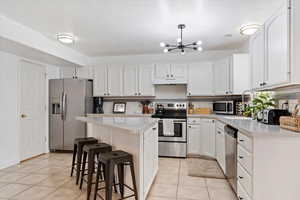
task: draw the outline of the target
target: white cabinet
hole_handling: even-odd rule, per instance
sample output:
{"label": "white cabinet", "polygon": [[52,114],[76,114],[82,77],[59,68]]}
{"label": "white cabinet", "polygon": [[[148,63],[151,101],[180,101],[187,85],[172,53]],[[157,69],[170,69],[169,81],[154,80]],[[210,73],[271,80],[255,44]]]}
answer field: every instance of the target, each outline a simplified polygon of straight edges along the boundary
{"label": "white cabinet", "polygon": [[225,134],[224,129],[225,128],[221,129],[218,127],[218,123],[222,125],[222,123],[218,122],[216,124],[215,135],[216,139],[215,137],[216,142],[215,145],[216,154],[216,158],[224,173],[226,172],[226,164],[225,155],[226,157],[225,150]]}
{"label": "white cabinet", "polygon": [[213,68],[211,63],[190,63],[188,67],[188,76],[187,95],[190,96],[208,96],[213,95]]}
{"label": "white cabinet", "polygon": [[144,133],[144,149],[143,153],[144,177],[144,194],[147,194],[152,184],[158,169],[158,138],[157,125],[149,129]]}
{"label": "white cabinet", "polygon": [[214,120],[210,119],[201,119],[200,126],[200,141],[201,155],[212,156],[210,157],[215,157],[215,137]]}
{"label": "white cabinet", "polygon": [[229,94],[230,88],[230,62],[229,58],[228,58],[214,62],[213,72],[214,90],[215,95],[222,95]]}
{"label": "white cabinet", "polygon": [[155,96],[154,87],[153,82],[152,84],[153,70],[153,65],[138,65],[134,66],[126,66],[124,69],[124,96]]}
{"label": "white cabinet", "polygon": [[94,69],[91,67],[64,67],[60,68],[60,78],[75,78],[75,77],[79,79],[93,79],[94,77]]}
{"label": "white cabinet", "polygon": [[265,42],[264,29],[260,30],[259,30],[256,34],[251,37],[250,42],[250,48],[249,46],[250,52],[250,56],[251,74],[251,87],[254,88],[258,88],[262,86],[265,80],[265,48],[264,44]]}
{"label": "white cabinet", "polygon": [[273,85],[285,83],[289,82],[289,74],[290,70],[289,66],[290,62],[289,57],[290,40],[289,39],[289,10],[287,5],[285,4],[282,8],[275,13],[265,24],[266,52],[266,56],[267,78],[266,82],[268,86]]}
{"label": "white cabinet", "polygon": [[188,145],[187,143],[188,149],[188,154],[193,155],[203,155],[208,156],[215,157],[215,139],[214,124],[214,120],[210,119],[198,119],[193,121],[192,119],[188,120]]}
{"label": "white cabinet", "polygon": [[156,84],[186,84],[187,82],[187,64],[156,64],[155,66],[153,83]]}
{"label": "white cabinet", "polygon": [[123,66],[121,65],[110,65],[108,66],[103,66],[95,67],[94,72],[94,96],[122,96],[123,94]]}
{"label": "white cabinet", "polygon": [[249,54],[233,54],[231,58],[230,66],[231,64],[230,71],[231,75],[230,82],[230,93],[235,94],[242,94],[245,90],[249,90],[250,88],[250,58]]}
{"label": "white cabinet", "polygon": [[189,124],[188,127],[187,131],[188,135],[188,141],[187,147],[188,145],[187,152],[188,154],[193,155],[200,155],[201,153],[201,148],[200,144],[201,140],[201,131],[200,124]]}

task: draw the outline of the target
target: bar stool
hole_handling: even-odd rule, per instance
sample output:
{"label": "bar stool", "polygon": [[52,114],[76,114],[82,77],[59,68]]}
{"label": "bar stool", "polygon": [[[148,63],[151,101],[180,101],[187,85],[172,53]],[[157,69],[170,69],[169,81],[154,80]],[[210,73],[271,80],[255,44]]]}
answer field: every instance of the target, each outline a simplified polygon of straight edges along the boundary
{"label": "bar stool", "polygon": [[[84,176],[88,175],[87,176],[87,198],[88,200],[91,192],[93,175],[95,168],[95,158],[98,158],[99,160],[99,155],[100,153],[104,153],[111,152],[112,150],[112,146],[108,144],[104,143],[96,143],[98,144],[93,144],[85,145],[83,148],[83,157],[81,174],[80,189],[82,189],[83,179],[84,181]],[[88,164],[88,171],[86,175],[85,173],[85,167],[87,162]],[[99,163],[97,168],[101,170],[101,163],[100,165]],[[88,162],[87,160],[88,158]]]}
{"label": "bar stool", "polygon": [[[76,184],[78,184],[80,173],[81,168],[82,154],[84,145],[91,144],[92,144],[98,143],[98,140],[92,137],[89,137],[85,138],[76,138],[74,141],[73,157],[72,160],[71,177],[73,176],[73,172],[76,164]],[[77,156],[77,162],[75,162],[76,158]]]}
{"label": "bar stool", "polygon": [[[100,175],[101,174],[101,170],[98,166],[97,172],[95,190],[94,196],[94,200],[96,200],[97,196],[97,195],[101,197],[102,200],[104,198],[96,192],[100,190],[106,189],[105,190],[106,196],[105,200],[112,200],[112,186],[115,185],[119,185],[120,192],[121,194],[121,199],[126,199],[134,196],[136,200],[138,200],[138,196],[136,182],[134,169],[133,156],[130,154],[126,152],[119,150],[115,151],[109,152],[108,153],[100,154],[98,163],[104,165],[105,169],[104,171],[105,175],[105,187],[102,187],[98,188]],[[129,165],[130,167],[133,186],[133,188],[130,187],[124,183],[124,169],[125,165]],[[116,165],[118,169],[118,173],[119,183],[115,184],[113,184],[114,180],[114,169]],[[124,197],[124,186],[133,192],[133,194],[128,196]]]}

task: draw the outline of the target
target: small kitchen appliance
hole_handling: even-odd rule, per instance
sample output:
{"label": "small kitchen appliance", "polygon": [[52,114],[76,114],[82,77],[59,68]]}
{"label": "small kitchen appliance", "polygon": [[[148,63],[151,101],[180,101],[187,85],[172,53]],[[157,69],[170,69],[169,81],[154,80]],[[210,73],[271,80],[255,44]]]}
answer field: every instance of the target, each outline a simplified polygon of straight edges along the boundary
{"label": "small kitchen appliance", "polygon": [[171,102],[167,103],[155,103],[156,112],[151,116],[154,118],[159,118],[158,123],[159,148],[159,156],[172,157],[186,157],[187,153],[187,126],[186,128],[187,120],[187,104],[184,102]]}
{"label": "small kitchen appliance", "polygon": [[235,115],[236,113],[236,101],[215,101],[213,104],[213,112],[216,114],[220,114]]}
{"label": "small kitchen appliance", "polygon": [[103,97],[94,97],[93,100],[94,105],[93,108],[93,113],[98,114],[102,114],[103,112]]}
{"label": "small kitchen appliance", "polygon": [[265,124],[274,125],[279,125],[280,123],[279,119],[280,119],[281,116],[290,116],[290,114],[288,110],[280,109],[264,109],[262,113],[262,120],[261,122]]}

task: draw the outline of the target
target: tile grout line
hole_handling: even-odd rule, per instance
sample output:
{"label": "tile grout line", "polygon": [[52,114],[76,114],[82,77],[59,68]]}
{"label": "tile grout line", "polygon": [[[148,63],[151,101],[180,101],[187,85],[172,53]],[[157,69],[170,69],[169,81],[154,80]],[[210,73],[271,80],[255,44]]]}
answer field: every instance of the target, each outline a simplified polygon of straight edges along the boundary
{"label": "tile grout line", "polygon": [[205,182],[206,188],[208,194],[209,200],[212,200],[208,187],[207,180],[207,178],[205,178]]}
{"label": "tile grout line", "polygon": [[177,181],[176,196],[176,200],[178,200],[178,193],[180,181],[181,167],[181,161],[183,160],[179,160],[179,164],[178,175]]}

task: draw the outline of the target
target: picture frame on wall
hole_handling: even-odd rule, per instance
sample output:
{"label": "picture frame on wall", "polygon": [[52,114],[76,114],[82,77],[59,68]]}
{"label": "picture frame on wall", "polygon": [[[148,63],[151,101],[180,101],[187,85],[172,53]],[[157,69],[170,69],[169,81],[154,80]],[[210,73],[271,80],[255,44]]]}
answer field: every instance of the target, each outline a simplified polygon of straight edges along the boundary
{"label": "picture frame on wall", "polygon": [[126,103],[124,102],[114,102],[113,107],[113,113],[120,113],[118,114],[122,113],[125,113],[126,111]]}

